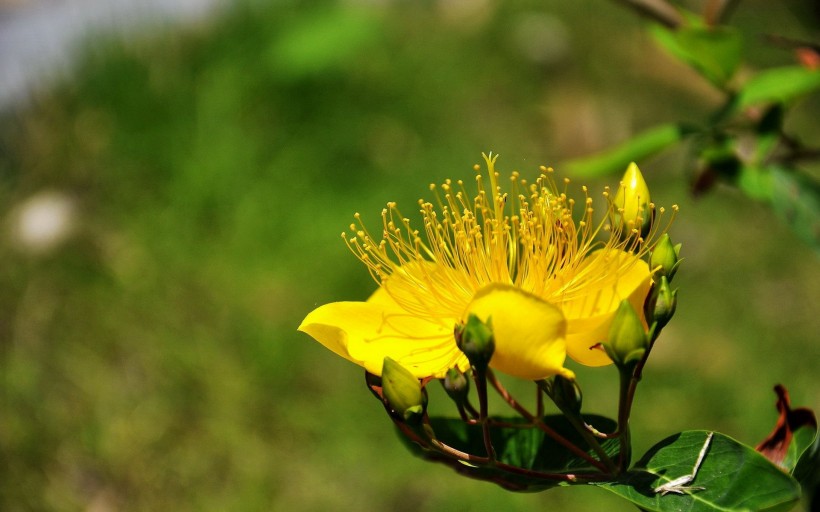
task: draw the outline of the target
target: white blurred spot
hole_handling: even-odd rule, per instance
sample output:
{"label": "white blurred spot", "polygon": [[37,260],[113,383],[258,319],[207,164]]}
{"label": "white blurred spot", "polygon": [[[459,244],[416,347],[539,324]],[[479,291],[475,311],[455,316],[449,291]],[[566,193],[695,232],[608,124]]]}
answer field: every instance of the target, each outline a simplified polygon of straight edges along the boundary
{"label": "white blurred spot", "polygon": [[84,48],[82,42],[95,35],[106,33],[118,33],[131,37],[143,35],[148,27],[155,26],[169,27],[176,22],[194,22],[217,10],[220,5],[228,4],[228,0],[0,0],[0,108],[27,101],[32,90],[69,72],[77,50]]}
{"label": "white blurred spot", "polygon": [[66,240],[73,233],[76,226],[76,203],[71,197],[64,193],[57,191],[43,191],[32,196],[19,205],[11,215],[13,241],[24,251],[35,253],[42,253],[50,251]]}

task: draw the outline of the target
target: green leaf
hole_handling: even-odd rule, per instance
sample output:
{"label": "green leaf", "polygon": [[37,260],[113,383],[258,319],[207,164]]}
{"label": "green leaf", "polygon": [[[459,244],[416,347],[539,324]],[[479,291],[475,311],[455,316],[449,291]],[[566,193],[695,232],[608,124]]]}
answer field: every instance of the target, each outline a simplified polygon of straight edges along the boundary
{"label": "green leaf", "polygon": [[378,20],[370,13],[361,9],[329,8],[317,12],[312,16],[303,17],[281,34],[268,51],[268,57],[271,65],[281,77],[300,78],[333,69],[342,69],[354,58],[362,53],[365,47],[374,43],[380,35],[381,26]]}
{"label": "green leaf", "polygon": [[743,165],[736,179],[737,186],[741,190],[749,197],[756,200],[765,201],[769,200],[772,196],[772,176],[768,169],[761,167],[749,165]]}
{"label": "green leaf", "polygon": [[[402,436],[413,453],[427,460],[446,463],[465,476],[497,483],[508,489],[533,491],[546,489],[568,483],[537,476],[540,473],[568,473],[579,474],[586,473],[601,474],[589,462],[570,451],[538,428],[528,427],[521,417],[493,417],[492,421],[501,422],[502,426],[496,425],[491,428],[491,436],[498,462],[527,470],[531,473],[511,472],[498,465],[472,466],[446,456],[437,451],[424,448]],[[469,425],[459,419],[434,417],[429,420],[436,439],[457,450],[479,456],[486,455],[482,429],[480,425]],[[586,443],[563,415],[553,415],[542,418],[545,424],[577,446],[586,447]],[[584,420],[600,431],[614,431],[618,425],[612,420],[598,415],[584,415]],[[619,445],[617,439],[600,440],[603,449],[612,458],[617,458]],[[594,456],[593,450],[587,450],[589,454]]]}
{"label": "green leaf", "polygon": [[755,129],[756,135],[756,146],[753,158],[753,162],[765,162],[773,152],[777,149],[781,139],[785,110],[782,104],[777,103],[772,105],[766,109]]}
{"label": "green leaf", "polygon": [[793,476],[800,481],[809,476],[813,471],[817,471],[817,464],[820,459],[820,435],[818,435],[818,429],[805,426],[795,431],[784,462],[784,466],[792,469]]}
{"label": "green leaf", "polygon": [[790,453],[793,446],[795,452],[800,454],[792,474],[800,483],[807,501],[816,506],[820,496],[820,436],[815,428],[813,432],[814,435],[811,441],[801,453],[800,448],[810,436],[812,429],[802,428],[796,431],[790,447]]}
{"label": "green leaf", "polygon": [[696,461],[707,437],[707,431],[685,431],[663,440],[650,450],[632,469],[616,482],[596,484],[602,488],[628,499],[642,509],[661,512],[674,511],[702,512],[707,511],[788,511],[800,497],[800,487],[797,481],[753,449],[719,433],[715,433],[694,481],[690,485],[705,488],[684,493],[663,495],[653,492],[655,488],[692,472]]}
{"label": "green leaf", "polygon": [[754,105],[762,103],[786,102],[798,97],[820,89],[820,70],[813,70],[799,66],[787,66],[763,71],[755,75],[745,83],[739,92],[735,100],[735,108],[741,110]]}
{"label": "green leaf", "polygon": [[732,77],[740,64],[743,46],[742,38],[739,32],[734,28],[725,26],[711,27],[703,25],[696,25],[686,26],[673,30],[658,25],[654,27],[652,33],[658,43],[674,56],[687,64],[717,86],[723,88]]}
{"label": "green leaf", "polygon": [[820,187],[817,182],[796,171],[773,166],[770,170],[771,178],[771,203],[775,212],[782,220],[788,224],[796,235],[815,249],[820,249]]}
{"label": "green leaf", "polygon": [[670,123],[654,127],[637,135],[623,143],[598,154],[565,162],[562,166],[564,170],[578,178],[587,178],[619,173],[623,173],[630,162],[637,162],[655,154],[677,142],[695,131],[688,125]]}

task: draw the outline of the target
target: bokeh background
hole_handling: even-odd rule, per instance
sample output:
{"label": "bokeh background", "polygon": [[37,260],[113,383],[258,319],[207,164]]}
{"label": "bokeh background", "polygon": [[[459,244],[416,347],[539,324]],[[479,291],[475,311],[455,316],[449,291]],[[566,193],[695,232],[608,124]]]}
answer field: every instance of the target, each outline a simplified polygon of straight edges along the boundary
{"label": "bokeh background", "polygon": [[[37,37],[2,48],[6,56],[26,54],[22,71],[39,71],[23,88],[6,82],[0,126],[0,398],[0,510],[255,510],[530,511],[632,510],[631,506],[597,488],[564,488],[538,494],[513,494],[413,458],[397,439],[381,407],[365,389],[362,371],[294,330],[312,307],[333,300],[363,300],[376,286],[338,238],[358,210],[374,226],[384,202],[395,199],[410,212],[431,181],[470,177],[482,151],[499,152],[501,170],[527,173],[602,149],[660,121],[704,119],[720,97],[694,73],[658,50],[646,31],[647,23],[615,1],[441,0],[419,1],[218,2],[174,21],[152,1],[141,6],[154,16],[112,12],[113,25],[89,24],[58,59],[38,59]],[[671,235],[684,246],[678,312],[653,353],[638,395],[632,422],[637,453],[680,429],[711,429],[754,445],[768,434],[775,421],[773,384],[787,385],[794,404],[820,408],[819,259],[766,208],[723,186],[694,201],[689,191],[691,165],[683,148],[640,163],[659,204],[682,206]],[[817,41],[818,19],[809,2],[741,1],[732,20],[744,33],[750,65],[764,67],[792,62],[792,54],[762,39],[766,31]],[[615,409],[616,370],[578,368],[588,411],[612,415]],[[818,95],[805,99],[786,121],[809,145],[820,146]],[[10,32],[27,9],[57,9],[73,2],[22,0],[0,3],[0,31]],[[79,0],[73,3],[87,14],[103,7]],[[590,182],[597,189],[618,180]]]}

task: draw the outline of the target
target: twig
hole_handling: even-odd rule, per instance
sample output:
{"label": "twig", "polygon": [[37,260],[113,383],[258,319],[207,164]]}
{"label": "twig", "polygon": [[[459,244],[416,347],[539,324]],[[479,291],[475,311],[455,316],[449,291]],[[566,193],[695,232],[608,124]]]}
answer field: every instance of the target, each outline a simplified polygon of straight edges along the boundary
{"label": "twig", "polygon": [[737,0],[710,0],[705,7],[703,17],[706,24],[710,26],[720,25],[726,22],[732,13],[737,4]]}
{"label": "twig", "polygon": [[542,421],[540,417],[536,417],[520,404],[511,395],[496,377],[492,371],[488,369],[487,374],[490,383],[507,403],[515,410],[536,427],[577,456],[582,458],[601,471],[608,474],[612,472],[611,461],[609,465],[605,461],[599,461],[551,428]]}
{"label": "twig", "polygon": [[664,0],[615,0],[636,11],[643,16],[654,20],[671,29],[675,29],[682,24],[683,19],[679,12],[671,5]]}
{"label": "twig", "polygon": [[476,381],[476,389],[479,400],[479,421],[482,428],[484,444],[487,453],[487,457],[491,460],[495,460],[495,451],[492,442],[489,420],[487,388],[487,375],[489,372],[489,368],[475,368],[473,373]]}

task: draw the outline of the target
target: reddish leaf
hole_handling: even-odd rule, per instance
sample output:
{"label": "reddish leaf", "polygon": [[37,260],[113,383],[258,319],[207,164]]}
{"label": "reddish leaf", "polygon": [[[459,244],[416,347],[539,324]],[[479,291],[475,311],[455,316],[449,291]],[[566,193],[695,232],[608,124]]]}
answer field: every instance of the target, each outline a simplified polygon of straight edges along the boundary
{"label": "reddish leaf", "polygon": [[771,461],[782,467],[787,456],[789,447],[793,437],[793,432],[804,426],[812,426],[816,431],[818,424],[813,411],[807,408],[791,409],[788,392],[784,386],[777,384],[774,389],[778,397],[776,407],[779,412],[779,418],[773,431],[755,449]]}

